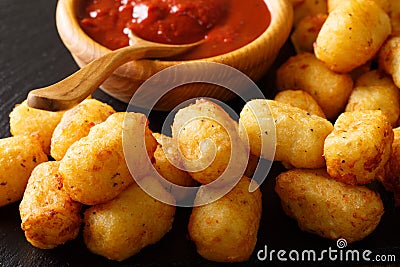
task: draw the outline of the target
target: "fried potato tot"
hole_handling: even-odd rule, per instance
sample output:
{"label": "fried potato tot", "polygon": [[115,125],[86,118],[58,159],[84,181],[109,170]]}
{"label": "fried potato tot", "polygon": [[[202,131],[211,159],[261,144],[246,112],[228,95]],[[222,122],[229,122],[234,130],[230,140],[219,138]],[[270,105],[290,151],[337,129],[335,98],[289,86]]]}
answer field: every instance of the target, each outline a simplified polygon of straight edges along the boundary
{"label": "fried potato tot", "polygon": [[324,151],[324,156],[326,160],[327,172],[335,179],[342,182],[353,185],[360,184],[367,184],[384,174],[384,168],[389,159],[391,152],[391,145],[393,141],[393,130],[385,115],[380,110],[362,110],[342,113],[335,122],[333,131],[329,134],[325,140]]}
{"label": "fried potato tot", "polygon": [[393,129],[394,135],[394,139],[392,145],[392,149],[388,163],[386,167],[386,171],[384,176],[379,179],[387,190],[394,193],[395,202],[396,206],[400,206],[400,127]]}
{"label": "fried potato tot", "polygon": [[274,100],[280,102],[292,105],[293,106],[304,110],[307,111],[312,114],[315,115],[319,116],[323,118],[326,118],[324,113],[321,108],[313,97],[308,93],[302,90],[284,90],[277,93],[274,99]]}
{"label": "fried potato tot", "polygon": [[13,136],[20,135],[29,135],[37,139],[41,144],[43,151],[48,155],[50,154],[50,150],[51,138],[54,130],[60,121],[65,111],[53,112],[31,108],[27,104],[26,100],[20,104],[16,105],[9,115],[10,119],[10,131]]}
{"label": "fried potato tot", "polygon": [[39,164],[48,160],[47,155],[44,153],[40,144],[37,140],[31,137],[20,135],[22,136],[17,136],[0,139],[0,207],[20,200],[23,195],[30,175],[33,169]]}
{"label": "fried potato tot", "polygon": [[277,177],[275,189],[281,200],[282,207],[286,214],[296,220],[301,230],[313,233],[325,238],[336,240],[340,238],[344,238],[350,243],[363,239],[376,229],[384,212],[384,209],[382,201],[377,193],[363,186],[353,186],[338,182],[331,178],[324,169],[314,170],[307,170],[295,169],[282,173]]}
{"label": "fried potato tot", "polygon": [[392,35],[399,36],[400,34],[400,1],[394,0],[389,0],[390,2],[390,8],[388,12],[391,20],[392,31]]}
{"label": "fried potato tot", "polygon": [[355,86],[383,86],[397,88],[390,76],[389,76],[385,73],[379,70],[371,70],[367,72],[366,72],[361,75],[356,79]]}
{"label": "fried potato tot", "polygon": [[[306,111],[283,103],[271,100],[260,99],[247,102],[240,114],[240,125],[239,129],[242,136],[247,133],[249,137],[251,154],[264,157],[264,153],[270,153],[269,148],[265,149],[262,147],[266,146],[262,142],[262,134],[267,134],[272,132],[274,127],[276,127],[276,142],[275,161],[281,161],[286,162],[295,167],[300,168],[320,168],[325,166],[325,161],[323,157],[323,151],[324,141],[326,137],[333,129],[332,124],[327,120],[318,116],[312,115]],[[269,142],[274,142],[275,140],[269,140]]]}
{"label": "fried potato tot", "polygon": [[[250,183],[250,179],[244,176],[234,188],[227,194],[214,202],[202,206],[194,207],[191,214],[188,227],[190,238],[195,243],[198,253],[206,259],[218,262],[241,262],[249,259],[254,249],[257,240],[257,236],[262,210],[262,206],[261,193],[258,189],[251,193],[248,190]],[[202,197],[198,192],[195,202]],[[207,191],[203,191],[198,191],[207,194]]]}
{"label": "fried potato tot", "polygon": [[390,86],[357,86],[353,89],[348,102],[345,111],[368,110],[381,110],[391,124],[394,128],[397,125],[400,113],[400,95],[399,91],[396,87]]}
{"label": "fried potato tot", "polygon": [[[372,0],[379,6],[387,13],[390,11],[390,7],[391,5],[390,0]],[[327,0],[328,13],[332,12],[334,8],[335,8],[339,5],[349,0]],[[398,0],[394,0],[396,1]],[[351,1],[353,0],[350,0]]]}
{"label": "fried potato tot", "polygon": [[350,1],[344,1],[330,12],[316,39],[314,50],[316,57],[327,64],[330,69],[337,72],[346,73],[364,64],[369,60],[373,58],[391,32],[391,26],[389,17],[385,11],[377,4],[371,0],[352,0]]}
{"label": "fried potato tot", "polygon": [[[157,242],[171,229],[176,208],[154,199],[146,193],[135,183],[134,183],[114,199],[106,203],[93,206],[86,210],[84,214],[84,228],[83,233],[84,241],[89,250],[94,253],[105,257],[112,260],[121,261],[128,258],[137,253],[143,248]],[[149,181],[149,186],[163,190],[166,196],[173,201],[173,197],[167,193],[161,185],[157,182]],[[142,183],[148,183],[145,177]]]}
{"label": "fried potato tot", "polygon": [[[147,120],[144,114],[134,113],[117,112],[108,117],[106,121],[96,125],[91,128],[89,134],[72,144],[61,161],[59,170],[64,179],[64,185],[65,189],[72,199],[81,203],[88,205],[93,205],[108,202],[124,190],[134,182],[125,160],[122,138],[123,132],[123,127],[130,129],[146,129],[140,134],[145,134],[146,144],[148,151],[148,155],[137,153],[137,157],[135,163],[142,168],[144,173],[147,165],[143,162],[149,160],[145,157],[152,157],[157,144],[151,132],[147,126]],[[122,126],[125,121],[126,125]]]}
{"label": "fried potato tot", "polygon": [[313,0],[303,0],[293,4],[294,17],[293,18],[293,24],[296,28],[300,20],[305,17],[308,16],[319,14],[323,14],[327,13],[327,0],[321,0],[317,1]]}
{"label": "fried potato tot", "polygon": [[[185,168],[195,180],[202,184],[207,184],[212,182],[217,179],[222,183],[235,176],[239,179],[244,173],[248,160],[248,151],[244,143],[239,136],[237,123],[219,106],[210,101],[199,99],[196,103],[184,108],[180,109],[175,116],[172,128],[172,136],[175,140],[181,153],[181,159]],[[221,178],[222,173],[226,170],[231,174]],[[228,165],[232,166],[227,169]]]}
{"label": "fried potato tot", "polygon": [[291,41],[297,53],[306,52],[313,53],[314,49],[313,45],[321,28],[327,17],[327,14],[318,14],[307,16],[301,19],[296,26],[296,27],[291,35]]}
{"label": "fried potato tot", "polygon": [[[157,141],[158,145],[154,153],[154,161],[153,165],[160,175],[170,182],[180,186],[189,187],[196,186],[197,184],[187,172],[179,168],[174,166],[168,159],[167,153],[176,153],[164,147],[164,142],[170,142],[172,138],[158,133],[153,133],[153,135]],[[186,196],[185,194],[181,194],[177,200],[183,200]],[[173,157],[176,155],[170,155]]]}
{"label": "fried potato tot", "polygon": [[388,38],[388,39],[382,47],[380,51],[378,56],[378,60],[379,68],[383,70],[388,74],[391,75],[394,82],[397,87],[400,88],[400,36],[393,36]]}
{"label": "fried potato tot", "polygon": [[60,122],[55,129],[52,135],[50,151],[51,156],[56,160],[61,160],[70,146],[76,141],[83,137],[88,135],[90,128],[106,120],[111,114],[115,113],[114,109],[110,106],[95,99],[86,99],[73,108],[65,112]]}
{"label": "fried potato tot", "polygon": [[300,89],[305,91],[311,95],[317,102],[328,119],[335,119],[344,109],[353,88],[353,80],[349,74],[342,74],[336,73],[331,70],[311,53],[303,53],[295,56],[291,57],[283,64],[278,68],[276,81],[277,89],[280,91],[288,89]]}
{"label": "fried potato tot", "polygon": [[21,227],[25,234],[27,240],[34,246],[43,249],[51,249],[77,237],[82,222],[80,212],[82,205],[72,200],[68,195],[63,188],[62,178],[58,171],[59,162],[55,161],[50,161],[38,165],[33,171],[30,177],[22,200],[19,207],[20,214],[22,222]]}

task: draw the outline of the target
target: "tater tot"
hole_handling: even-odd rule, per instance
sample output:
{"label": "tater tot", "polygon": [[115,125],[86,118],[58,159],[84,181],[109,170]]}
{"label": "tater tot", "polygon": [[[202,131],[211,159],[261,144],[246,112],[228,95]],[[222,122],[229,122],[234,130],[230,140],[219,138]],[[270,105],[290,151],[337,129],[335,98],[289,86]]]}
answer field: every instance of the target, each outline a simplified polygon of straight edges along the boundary
{"label": "tater tot", "polygon": [[314,50],[313,45],[321,28],[327,17],[327,14],[318,14],[307,16],[301,19],[296,26],[296,27],[291,35],[291,40],[297,53],[306,52],[313,53]]}
{"label": "tater tot", "polygon": [[[158,133],[154,133],[153,135],[156,139],[159,145],[157,147],[154,153],[154,161],[153,165],[160,175],[170,182],[182,186],[187,187],[191,187],[197,185],[196,181],[192,179],[192,178],[187,172],[176,167],[168,160],[166,153],[171,152],[167,150],[165,153],[164,149],[168,149],[163,146],[163,140],[171,140],[171,137],[164,136]],[[177,200],[183,200],[186,196],[185,194],[181,194]]]}
{"label": "tater tot", "polygon": [[353,186],[338,182],[328,176],[325,170],[321,169],[317,170],[307,170],[295,169],[282,173],[277,177],[275,189],[281,200],[282,207],[287,215],[297,220],[300,229],[316,234],[322,237],[334,240],[341,238],[346,239],[349,243],[361,240],[373,232],[379,223],[384,210],[382,201],[377,193],[363,186]]}
{"label": "tater tot", "polygon": [[337,180],[351,185],[362,184],[367,184],[384,174],[384,168],[389,159],[391,152],[391,146],[393,139],[393,130],[385,115],[381,111],[375,110],[362,110],[342,113],[335,122],[333,132],[329,134],[325,140],[324,151],[324,156],[326,160],[327,170],[330,175]]}
{"label": "tater tot", "polygon": [[[112,199],[134,182],[125,160],[122,138],[124,120],[128,123],[127,127],[145,129],[146,143],[149,157],[152,158],[156,146],[156,142],[147,126],[147,120],[144,114],[119,112],[115,113],[108,117],[106,121],[96,125],[91,128],[88,136],[84,137],[72,144],[61,161],[60,166],[60,172],[64,179],[64,185],[65,189],[72,199],[87,205],[93,205],[106,202]],[[136,165],[144,169],[146,165],[142,162],[148,160],[146,155],[138,153]]]}
{"label": "tater tot", "polygon": [[298,24],[301,19],[307,16],[309,16],[317,14],[322,14],[327,13],[327,0],[317,0],[319,1],[311,0],[302,0],[304,1],[299,1],[293,5],[293,10],[294,12],[293,23],[296,28]]}
{"label": "tater tot", "polygon": [[379,70],[371,70],[366,72],[361,75],[356,79],[355,86],[383,86],[397,88],[390,76],[389,76],[385,73]]}
{"label": "tater tot", "polygon": [[[349,0],[327,0],[327,2],[328,12],[332,12],[334,8],[343,3]],[[372,0],[381,7],[385,12],[389,12],[390,8],[390,0]],[[398,0],[393,0],[396,1]],[[353,0],[350,0],[351,1]]]}
{"label": "tater tot", "polygon": [[381,49],[378,56],[378,60],[379,68],[383,70],[388,74],[392,76],[394,82],[397,87],[400,88],[400,36],[393,36],[389,37]]}
{"label": "tater tot", "polygon": [[320,61],[311,53],[302,53],[290,58],[277,69],[277,78],[276,82],[278,90],[293,89],[300,89],[305,91],[311,95],[317,102],[328,119],[335,119],[344,109],[353,88],[353,80],[349,74],[342,74],[336,73],[331,70],[324,64]]}
{"label": "tater tot", "polygon": [[60,121],[65,111],[53,112],[31,108],[27,105],[27,101],[24,101],[20,104],[15,106],[15,107],[10,114],[10,131],[13,136],[20,135],[29,135],[35,138],[40,141],[43,150],[46,154],[50,155],[50,150],[51,138],[54,130]]}
{"label": "tater tot", "polygon": [[24,230],[26,238],[33,246],[43,249],[50,249],[62,244],[77,237],[82,222],[80,212],[82,204],[73,201],[68,195],[63,188],[62,177],[58,172],[59,162],[55,161],[49,161],[39,165],[34,169],[30,177],[22,200],[19,207],[22,222],[21,227]]}
{"label": "tater tot", "polygon": [[394,195],[396,206],[400,206],[400,127],[393,129],[394,135],[394,139],[392,145],[392,149],[388,163],[386,167],[386,171],[384,176],[379,179],[387,190],[394,193]]}
{"label": "tater tot", "polygon": [[56,160],[61,160],[65,154],[66,150],[76,141],[88,134],[91,127],[106,120],[106,118],[115,112],[112,107],[95,99],[86,99],[73,108],[65,112],[60,122],[52,133],[50,155]]}
{"label": "tater tot", "polygon": [[348,102],[345,111],[366,110],[381,110],[393,127],[397,125],[400,113],[400,96],[399,89],[395,87],[389,86],[357,86],[353,89]]}
{"label": "tater tot", "polygon": [[48,160],[47,156],[43,151],[40,144],[36,139],[26,136],[16,136],[0,139],[0,207],[18,201],[22,198],[23,194],[32,171],[37,165]]}
{"label": "tater tot", "polygon": [[345,1],[332,10],[329,14],[317,37],[314,48],[315,55],[320,60],[326,63],[329,68],[334,71],[344,73],[348,72],[359,66],[363,65],[369,60],[373,58],[391,32],[391,28],[389,16],[372,0],[352,0],[350,1]]}
{"label": "tater tot", "polygon": [[[193,208],[188,227],[190,238],[195,243],[198,253],[203,257],[209,260],[219,262],[241,262],[249,259],[254,249],[257,240],[257,236],[262,210],[262,206],[261,193],[258,189],[251,193],[248,191],[250,179],[244,176],[234,188],[226,195],[214,202],[201,206]],[[198,192],[195,202],[200,197]],[[207,193],[207,190],[201,193]]]}
{"label": "tater tot", "polygon": [[[137,253],[143,248],[157,242],[171,229],[176,208],[154,199],[146,193],[135,183],[134,183],[118,196],[109,202],[91,207],[84,212],[84,228],[83,233],[84,241],[89,250],[94,253],[105,257],[112,260],[121,261]],[[150,181],[149,183],[152,188],[157,188],[164,191],[166,197],[173,201],[173,197],[167,193],[164,189],[158,182]],[[145,177],[143,182],[148,182]]]}
{"label": "tater tot", "polygon": [[[238,174],[239,179],[244,172],[248,161],[248,155],[245,144],[239,137],[237,123],[219,106],[210,101],[200,99],[193,104],[179,110],[175,116],[172,128],[172,136],[176,140],[179,150],[182,154],[183,165],[193,178],[202,184],[207,184],[219,179],[222,183],[225,178],[221,178],[221,174],[227,169],[228,165],[232,166],[228,171],[234,175]],[[235,157],[230,157],[232,153]],[[224,177],[232,178],[227,175]]]}
{"label": "tater tot", "polygon": [[[271,100],[260,99],[249,101],[244,107],[240,114],[240,131],[243,136],[247,131],[249,138],[251,154],[264,156],[262,153],[262,134],[267,134],[272,132],[271,127],[276,127],[276,148],[274,160],[286,162],[295,167],[300,168],[320,168],[325,166],[325,161],[323,157],[323,151],[324,141],[326,137],[333,129],[332,124],[327,120],[318,116],[312,115],[306,111],[300,109],[286,104]],[[271,118],[271,113],[276,125],[271,122],[264,125],[263,123],[267,118]],[[269,114],[269,107],[271,111]]]}
{"label": "tater tot", "polygon": [[389,13],[388,11],[391,20],[392,30],[392,35],[400,36],[400,1],[396,0],[389,0],[390,2],[390,6]]}
{"label": "tater tot", "polygon": [[319,117],[325,118],[325,115],[321,108],[313,97],[308,93],[302,90],[284,90],[280,92],[279,91],[276,95],[274,99],[276,101],[292,105],[292,106],[297,107],[306,111],[314,115],[321,116]]}

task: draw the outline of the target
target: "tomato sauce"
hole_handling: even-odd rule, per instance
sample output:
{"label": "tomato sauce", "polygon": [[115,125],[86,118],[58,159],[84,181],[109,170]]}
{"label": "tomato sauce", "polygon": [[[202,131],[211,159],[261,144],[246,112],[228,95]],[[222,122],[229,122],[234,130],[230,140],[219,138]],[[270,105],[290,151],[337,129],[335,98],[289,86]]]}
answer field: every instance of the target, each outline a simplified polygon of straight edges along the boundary
{"label": "tomato sauce", "polygon": [[132,31],[137,35],[147,40],[163,43],[178,44],[189,43],[204,39],[204,43],[182,55],[178,56],[174,60],[183,60],[203,58],[214,56],[232,51],[243,46],[257,38],[268,26],[270,22],[270,14],[264,0],[138,0],[83,0],[78,12],[79,23],[83,30],[92,38],[104,46],[114,50],[129,45],[128,31]]}

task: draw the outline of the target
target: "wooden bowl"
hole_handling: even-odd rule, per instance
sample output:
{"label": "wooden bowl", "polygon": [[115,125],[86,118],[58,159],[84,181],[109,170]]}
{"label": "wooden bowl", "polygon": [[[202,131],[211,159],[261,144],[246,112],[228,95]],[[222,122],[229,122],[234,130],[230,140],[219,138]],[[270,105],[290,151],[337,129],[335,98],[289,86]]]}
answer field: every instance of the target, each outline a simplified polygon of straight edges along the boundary
{"label": "wooden bowl", "polygon": [[[288,38],[292,26],[293,14],[292,5],[286,0],[264,0],[271,14],[271,22],[265,32],[252,42],[238,49],[228,53],[200,60],[204,61],[222,63],[237,69],[256,81],[262,77],[275,60],[280,49]],[[91,39],[80,27],[76,16],[79,0],[58,0],[56,12],[56,23],[59,34],[64,44],[71,53],[74,59],[80,67],[109,52],[110,50]],[[127,63],[116,70],[100,87],[104,92],[121,101],[128,103],[132,96],[142,83],[154,74],[168,67],[185,62],[198,61],[198,60],[183,61],[140,60]],[[236,96],[230,90],[209,84],[190,84],[178,87],[161,98],[156,105],[154,109],[169,111],[183,101],[196,97],[212,97],[226,102]]]}

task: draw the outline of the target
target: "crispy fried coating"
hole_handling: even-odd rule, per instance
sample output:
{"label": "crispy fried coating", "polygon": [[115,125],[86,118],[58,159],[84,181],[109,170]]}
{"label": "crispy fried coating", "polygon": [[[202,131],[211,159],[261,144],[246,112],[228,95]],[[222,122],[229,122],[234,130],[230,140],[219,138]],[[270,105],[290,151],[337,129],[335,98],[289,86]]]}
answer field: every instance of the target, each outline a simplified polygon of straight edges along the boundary
{"label": "crispy fried coating", "polygon": [[276,95],[274,99],[275,101],[282,102],[307,111],[312,114],[315,115],[319,116],[323,118],[326,118],[324,113],[323,111],[314,98],[308,93],[303,90],[291,90],[287,89],[289,90],[284,90],[279,92]]}
{"label": "crispy fried coating", "polygon": [[394,193],[395,202],[396,206],[400,206],[400,127],[393,129],[394,135],[394,139],[392,145],[392,149],[388,163],[386,167],[386,171],[384,176],[379,179],[387,190]]}
{"label": "crispy fried coating", "polygon": [[[276,148],[274,160],[286,162],[295,167],[300,168],[320,168],[325,166],[325,161],[323,157],[323,151],[324,141],[326,137],[333,129],[332,124],[327,120],[318,116],[312,115],[306,111],[283,103],[271,100],[260,99],[250,101],[246,104],[240,114],[240,131],[242,135],[247,133],[249,138],[251,153],[258,156],[260,155],[264,157],[264,153],[268,154],[269,150],[263,152],[264,146],[269,147],[263,144],[262,135],[267,135],[273,132],[273,126],[276,130]],[[275,140],[269,140],[269,142],[275,142]]]}
{"label": "crispy fried coating", "polygon": [[40,144],[37,140],[29,136],[24,136],[17,136],[0,139],[0,207],[18,201],[22,198],[23,194],[32,171],[37,165],[48,160],[47,155],[44,153]]}
{"label": "crispy fried coating", "polygon": [[382,71],[380,70],[371,70],[364,73],[357,78],[355,82],[355,86],[381,86],[397,88],[392,79],[392,78]]}
{"label": "crispy fried coating", "polygon": [[[382,8],[385,12],[389,12],[390,10],[391,3],[389,2],[392,0],[373,0],[376,4]],[[343,3],[350,0],[327,0],[328,12],[332,12],[334,8]]]}
{"label": "crispy fried coating", "polygon": [[324,148],[324,156],[326,160],[327,170],[330,175],[337,180],[352,185],[369,183],[384,174],[385,165],[388,161],[391,153],[391,146],[393,139],[393,130],[385,115],[381,111],[375,110],[363,110],[343,113],[339,116],[334,125],[334,130],[326,137]]}
{"label": "crispy fried coating", "polygon": [[55,160],[61,160],[70,146],[76,141],[83,137],[88,135],[91,127],[106,120],[111,114],[115,113],[114,109],[110,106],[95,99],[86,99],[73,108],[65,112],[60,122],[55,129],[52,135],[50,153]]}
{"label": "crispy fried coating", "polygon": [[50,150],[51,138],[54,130],[60,121],[65,111],[54,112],[36,109],[32,108],[27,105],[27,101],[25,100],[20,104],[16,105],[10,114],[10,131],[13,136],[20,135],[28,135],[33,137],[37,139],[41,144],[43,151],[48,155],[50,154]]}
{"label": "crispy fried coating", "polygon": [[[197,184],[187,172],[173,165],[168,158],[167,153],[176,153],[166,147],[170,147],[167,144],[164,148],[164,142],[170,142],[173,138],[157,133],[153,133],[153,136],[157,139],[158,145],[154,153],[154,162],[153,164],[155,168],[161,176],[170,182],[180,186],[189,187],[196,186]],[[184,194],[178,196],[180,201],[187,196]],[[170,155],[173,157],[176,155]]]}
{"label": "crispy fried coating", "polygon": [[333,71],[342,73],[346,73],[365,63],[373,58],[391,32],[391,28],[390,19],[386,12],[375,2],[371,0],[352,0],[350,1],[344,1],[330,12],[317,37],[314,47],[314,51],[317,58],[322,61]]}
{"label": "crispy fried coating", "polygon": [[60,172],[64,179],[64,183],[65,189],[72,199],[87,205],[93,205],[103,203],[111,200],[128,187],[134,180],[126,163],[123,147],[123,128],[144,130],[138,134],[145,134],[146,147],[149,154],[132,152],[137,156],[134,160],[139,168],[145,169],[146,165],[142,162],[148,161],[148,157],[152,158],[157,144],[151,132],[147,126],[147,120],[144,114],[119,112],[113,114],[107,118],[107,120],[91,128],[88,136],[84,137],[72,144],[61,161],[60,166]]}
{"label": "crispy fried coating", "polygon": [[327,17],[327,14],[323,13],[318,13],[320,14],[311,15],[303,17],[297,24],[291,36],[291,41],[294,46],[296,53],[306,52],[313,53],[314,49],[313,45],[321,28]]}
{"label": "crispy fried coating", "polygon": [[[84,241],[89,250],[96,254],[100,255],[112,260],[121,261],[137,253],[143,248],[149,245],[157,242],[171,229],[176,208],[154,199],[145,192],[135,183],[134,183],[114,199],[106,203],[93,206],[86,210],[84,214],[84,228],[83,233]],[[160,190],[164,190],[161,185],[156,182],[149,185]],[[165,190],[165,197],[173,199]]]}
{"label": "crispy fried coating", "polygon": [[282,207],[287,215],[297,220],[299,226],[302,230],[317,234],[322,237],[334,240],[341,238],[346,239],[349,243],[361,240],[370,234],[377,227],[384,212],[384,209],[382,201],[377,193],[363,186],[354,186],[345,184],[334,180],[322,169],[314,170],[294,169],[280,174],[276,180],[275,190],[281,200]]}
{"label": "crispy fried coating", "polygon": [[388,13],[390,17],[391,21],[392,29],[392,35],[399,36],[400,34],[400,1],[394,0],[388,0],[390,1],[390,5]]}
{"label": "crispy fried coating", "polygon": [[382,47],[380,51],[378,56],[378,60],[379,68],[383,70],[388,74],[392,76],[394,82],[397,87],[400,88],[400,35],[398,36],[392,36],[388,38]]}
{"label": "crispy fried coating", "polygon": [[398,88],[391,86],[357,86],[353,89],[346,107],[345,111],[366,110],[381,110],[391,124],[392,126],[396,126],[398,122],[400,113],[400,93]]}
{"label": "crispy fried coating", "polygon": [[20,227],[24,230],[26,238],[33,246],[43,249],[50,249],[62,244],[77,237],[82,222],[80,212],[82,205],[72,200],[68,195],[63,188],[62,177],[58,172],[59,162],[55,161],[49,161],[39,165],[34,169],[30,177],[22,200],[19,207],[22,222]]}
{"label": "crispy fried coating", "polygon": [[232,166],[228,171],[234,175],[239,174],[238,178],[240,178],[244,172],[248,161],[248,152],[245,144],[239,136],[237,123],[218,105],[208,100],[200,99],[193,104],[179,110],[175,116],[172,128],[172,136],[177,142],[178,148],[182,155],[183,165],[193,178],[202,184],[208,184],[218,179],[222,182],[225,178],[221,178],[221,174],[226,170],[228,165]]}
{"label": "crispy fried coating", "polygon": [[[195,243],[198,253],[203,257],[209,260],[219,262],[241,262],[249,259],[255,247],[262,209],[261,193],[258,189],[251,193],[248,191],[250,179],[244,176],[234,188],[227,194],[214,202],[201,206],[193,208],[188,227],[190,238]],[[195,201],[200,197],[199,192]]]}
{"label": "crispy fried coating", "polygon": [[293,24],[296,28],[301,19],[307,16],[310,16],[318,14],[322,14],[327,13],[327,0],[321,0],[317,1],[313,0],[291,0],[295,2],[293,2],[293,12],[294,10],[293,19]]}
{"label": "crispy fried coating", "polygon": [[290,58],[278,68],[276,82],[278,90],[293,89],[300,89],[305,91],[311,95],[317,102],[328,119],[333,119],[337,117],[339,113],[343,111],[353,88],[353,80],[349,74],[340,74],[331,70],[311,53],[303,53],[290,57]]}

